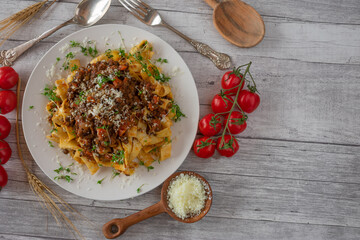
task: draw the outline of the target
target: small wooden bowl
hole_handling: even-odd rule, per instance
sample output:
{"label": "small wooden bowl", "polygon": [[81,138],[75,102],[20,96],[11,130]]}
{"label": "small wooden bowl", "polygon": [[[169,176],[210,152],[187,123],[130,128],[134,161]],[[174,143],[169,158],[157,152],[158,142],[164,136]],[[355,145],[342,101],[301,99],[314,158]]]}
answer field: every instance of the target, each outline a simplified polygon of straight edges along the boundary
{"label": "small wooden bowl", "polygon": [[[200,175],[194,172],[188,171],[184,171],[182,172],[178,172],[171,175],[164,183],[161,192],[161,202],[163,202],[163,204],[167,213],[173,218],[178,221],[186,223],[193,223],[198,221],[202,219],[208,212],[209,211],[212,204],[212,191],[209,183]],[[193,176],[194,176],[201,180],[205,186],[205,190],[207,195],[207,198],[205,202],[205,205],[201,213],[193,217],[182,219],[176,216],[174,212],[172,211],[168,205],[167,196],[168,188],[170,184],[173,179],[180,175],[181,174]]]}
{"label": "small wooden bowl", "polygon": [[[169,214],[173,218],[178,221],[186,223],[193,223],[200,220],[207,214],[210,209],[212,202],[212,191],[210,185],[203,177],[198,174],[194,172],[188,171],[173,173],[169,178],[167,178],[162,187],[161,194],[161,200],[157,203],[141,211],[122,219],[118,218],[110,221],[103,225],[103,233],[106,238],[111,239],[115,238],[119,236],[125,232],[127,228],[141,221],[159,214],[165,212]],[[172,211],[168,205],[167,195],[168,193],[168,188],[172,180],[180,174],[191,175],[196,177],[202,181],[205,186],[205,190],[207,195],[205,205],[201,213],[195,216],[183,219],[176,216]]]}

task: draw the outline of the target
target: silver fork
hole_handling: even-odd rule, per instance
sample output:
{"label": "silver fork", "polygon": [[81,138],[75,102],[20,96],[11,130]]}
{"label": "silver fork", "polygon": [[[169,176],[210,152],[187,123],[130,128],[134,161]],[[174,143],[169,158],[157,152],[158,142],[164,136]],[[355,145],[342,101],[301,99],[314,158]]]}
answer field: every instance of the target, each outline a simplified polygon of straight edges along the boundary
{"label": "silver fork", "polygon": [[210,47],[206,44],[196,41],[188,37],[174,28],[168,24],[163,20],[158,12],[145,3],[139,0],[119,0],[120,3],[137,18],[144,23],[150,26],[164,26],[171,30],[189,42],[198,52],[207,57],[216,65],[216,67],[222,70],[230,68],[231,64],[231,58],[226,54],[217,52]]}

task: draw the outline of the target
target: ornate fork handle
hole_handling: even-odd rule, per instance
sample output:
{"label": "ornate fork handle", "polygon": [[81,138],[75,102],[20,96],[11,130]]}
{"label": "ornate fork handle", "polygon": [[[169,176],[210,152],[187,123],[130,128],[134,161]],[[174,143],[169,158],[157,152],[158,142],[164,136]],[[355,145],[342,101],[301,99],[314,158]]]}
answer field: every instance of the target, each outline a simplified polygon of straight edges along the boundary
{"label": "ornate fork handle", "polygon": [[69,24],[73,23],[73,19],[71,19],[67,21],[58,26],[51,29],[45,32],[39,36],[20,45],[14,48],[8,50],[4,50],[0,51],[0,65],[7,66],[11,66],[16,59],[27,50],[33,46],[41,40],[49,36],[61,28]]}
{"label": "ornate fork handle", "polygon": [[214,50],[209,46],[208,45],[194,40],[188,37],[162,20],[161,24],[176,33],[183,38],[189,42],[198,52],[207,57],[215,64],[217,68],[223,70],[227,69],[231,67],[231,61],[230,57],[226,54],[222,53],[220,53]]}
{"label": "ornate fork handle", "polygon": [[217,52],[210,47],[206,44],[193,40],[190,41],[190,42],[192,46],[194,46],[197,51],[203,55],[209,58],[219,69],[224,70],[230,68],[231,64],[231,60],[229,56],[226,54]]}

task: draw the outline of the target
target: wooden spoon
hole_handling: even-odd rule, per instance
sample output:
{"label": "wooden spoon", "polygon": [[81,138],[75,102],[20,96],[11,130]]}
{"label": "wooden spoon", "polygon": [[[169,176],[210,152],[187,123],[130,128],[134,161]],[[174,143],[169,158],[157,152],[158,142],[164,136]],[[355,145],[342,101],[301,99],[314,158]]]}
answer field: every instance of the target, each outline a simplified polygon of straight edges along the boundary
{"label": "wooden spoon", "polygon": [[226,0],[219,3],[215,0],[205,0],[206,3],[214,9],[213,14],[213,22],[216,28],[221,35],[228,41],[233,44],[237,46],[246,48],[255,46],[262,40],[265,34],[265,26],[263,21],[260,15],[254,8],[247,4],[239,0]]}
{"label": "wooden spoon", "polygon": [[[212,202],[212,192],[211,188],[209,184],[203,177],[198,174],[194,172],[188,171],[173,173],[164,183],[161,192],[161,201],[141,211],[131,215],[125,218],[119,219],[121,218],[114,219],[106,223],[103,227],[103,233],[106,238],[111,239],[115,238],[119,236],[125,232],[127,228],[139,222],[164,212],[168,213],[171,217],[178,221],[186,223],[193,223],[201,219],[207,214],[210,209]],[[192,175],[198,178],[203,181],[207,187],[206,188],[207,197],[204,208],[200,214],[190,218],[182,219],[176,216],[168,206],[167,195],[169,185],[171,180],[182,173],[186,175]]]}

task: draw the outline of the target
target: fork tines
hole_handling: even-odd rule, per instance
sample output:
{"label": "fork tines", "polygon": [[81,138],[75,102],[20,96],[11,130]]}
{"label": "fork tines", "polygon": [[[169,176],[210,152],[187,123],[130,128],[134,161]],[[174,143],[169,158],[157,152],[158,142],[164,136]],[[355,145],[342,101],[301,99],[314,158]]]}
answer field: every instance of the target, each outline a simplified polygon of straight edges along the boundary
{"label": "fork tines", "polygon": [[141,21],[147,24],[147,23],[145,20],[145,18],[148,12],[152,10],[153,10],[150,6],[143,2],[139,0],[119,0],[120,3],[130,12]]}

